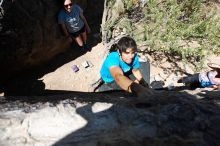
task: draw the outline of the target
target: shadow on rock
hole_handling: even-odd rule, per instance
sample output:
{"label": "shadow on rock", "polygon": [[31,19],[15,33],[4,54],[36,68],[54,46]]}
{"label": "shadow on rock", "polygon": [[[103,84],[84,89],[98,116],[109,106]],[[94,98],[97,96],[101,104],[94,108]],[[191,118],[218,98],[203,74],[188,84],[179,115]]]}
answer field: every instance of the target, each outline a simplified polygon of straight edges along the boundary
{"label": "shadow on rock", "polygon": [[220,142],[220,128],[216,126],[220,119],[220,106],[213,101],[211,102],[207,102],[203,100],[199,100],[194,96],[187,93],[161,92],[160,95],[160,100],[156,102],[148,102],[147,98],[144,100],[136,102],[135,98],[122,101],[118,100],[117,104],[113,104],[110,108],[99,112],[94,112],[94,104],[90,104],[76,109],[77,113],[86,119],[87,123],[84,127],[68,135],[54,144],[54,146],[74,145],[79,146],[87,145],[106,146],[142,146],[147,145],[156,146],[160,145],[167,146],[173,145],[174,146],[183,146],[187,145],[194,146],[202,145],[207,146],[218,146]]}
{"label": "shadow on rock", "polygon": [[[54,141],[54,139],[59,139],[52,145],[57,146],[65,146],[69,145],[80,146],[116,146],[120,145],[125,146],[143,146],[147,145],[156,146],[171,146],[186,146],[184,145],[196,146],[200,145],[207,146],[218,146],[220,142],[220,128],[217,126],[220,121],[220,107],[214,99],[220,93],[209,92],[200,96],[199,94],[194,96],[186,92],[166,91],[157,91],[152,97],[148,97],[140,99],[135,97],[130,94],[124,92],[90,93],[63,91],[56,91],[56,96],[34,96],[8,97],[0,98],[0,108],[3,113],[7,113],[7,111],[23,111],[29,115],[33,112],[34,120],[28,124],[34,130],[29,132],[29,134],[38,141],[47,139],[48,142]],[[60,137],[52,132],[53,136],[52,140],[50,135],[45,134],[45,131],[35,129],[45,129],[49,128],[58,130],[56,124],[60,125],[64,134],[66,128],[69,134],[64,137]],[[84,124],[81,123],[81,127],[77,127],[77,123],[83,120]],[[65,115],[65,120],[58,120],[63,115]],[[49,123],[43,120],[46,119],[50,119]],[[202,100],[206,97],[212,100]],[[68,123],[70,127],[64,124],[61,122]],[[44,115],[38,115],[36,114],[44,113]],[[157,100],[152,100],[153,96]],[[48,110],[52,112],[46,112],[45,110]],[[72,122],[65,122],[66,120]],[[203,99],[197,99],[198,97]],[[62,113],[66,111],[68,113]]]}

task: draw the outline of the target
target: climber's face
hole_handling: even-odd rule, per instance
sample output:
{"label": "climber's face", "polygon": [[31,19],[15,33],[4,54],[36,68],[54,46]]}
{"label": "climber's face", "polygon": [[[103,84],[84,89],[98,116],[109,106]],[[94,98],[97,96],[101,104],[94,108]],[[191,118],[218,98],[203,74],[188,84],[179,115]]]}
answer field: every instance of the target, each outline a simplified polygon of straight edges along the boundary
{"label": "climber's face", "polygon": [[72,5],[72,1],[70,0],[65,0],[64,3],[64,8],[67,12],[71,12]]}
{"label": "climber's face", "polygon": [[132,48],[127,48],[126,51],[121,53],[121,58],[125,63],[130,64],[133,60],[135,56],[136,52],[134,52]]}

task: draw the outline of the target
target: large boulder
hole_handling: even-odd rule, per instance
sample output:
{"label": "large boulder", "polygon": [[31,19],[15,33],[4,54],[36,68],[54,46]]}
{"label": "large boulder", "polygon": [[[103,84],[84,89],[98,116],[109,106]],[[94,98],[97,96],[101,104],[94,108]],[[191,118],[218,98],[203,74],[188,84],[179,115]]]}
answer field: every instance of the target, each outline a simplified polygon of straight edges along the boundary
{"label": "large boulder", "polygon": [[70,94],[53,96],[19,97],[0,97],[0,145],[5,146],[9,146],[13,145],[20,146],[34,146],[32,145],[56,146],[145,146],[219,146],[220,140],[220,127],[216,125],[220,122],[219,91],[211,91],[202,90],[207,94],[201,94],[202,92],[192,95],[186,92],[179,93],[175,92],[159,92],[153,96],[153,98],[148,97],[140,99],[123,92],[101,93],[87,93],[73,92]]}

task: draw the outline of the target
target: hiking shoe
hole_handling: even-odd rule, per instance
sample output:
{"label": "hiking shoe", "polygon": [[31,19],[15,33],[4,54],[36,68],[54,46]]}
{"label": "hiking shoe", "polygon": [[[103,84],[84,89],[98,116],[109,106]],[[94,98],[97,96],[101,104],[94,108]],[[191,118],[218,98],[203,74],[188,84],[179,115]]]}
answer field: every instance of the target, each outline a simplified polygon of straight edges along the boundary
{"label": "hiking shoe", "polygon": [[80,46],[80,51],[84,52],[86,50],[84,46]]}
{"label": "hiking shoe", "polygon": [[84,48],[85,50],[89,50],[90,48],[88,44],[84,44]]}

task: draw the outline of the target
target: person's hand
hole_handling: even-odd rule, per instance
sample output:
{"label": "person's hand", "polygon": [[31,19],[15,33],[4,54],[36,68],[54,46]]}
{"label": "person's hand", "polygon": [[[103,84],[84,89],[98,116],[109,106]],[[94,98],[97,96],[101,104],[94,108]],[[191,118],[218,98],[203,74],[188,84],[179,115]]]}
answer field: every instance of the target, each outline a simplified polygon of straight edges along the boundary
{"label": "person's hand", "polygon": [[130,88],[131,92],[135,94],[140,98],[152,98],[150,97],[154,94],[154,90],[150,88],[145,87],[137,83],[133,82],[130,86]]}
{"label": "person's hand", "polygon": [[139,84],[140,84],[145,87],[148,88],[149,88],[149,86],[147,82],[142,78],[141,79],[139,82]]}
{"label": "person's hand", "polygon": [[220,85],[212,85],[211,88],[213,88],[214,90],[218,89],[216,90],[220,89]]}
{"label": "person's hand", "polygon": [[220,72],[220,65],[215,63],[207,63],[208,66],[214,70],[216,70],[219,74]]}

